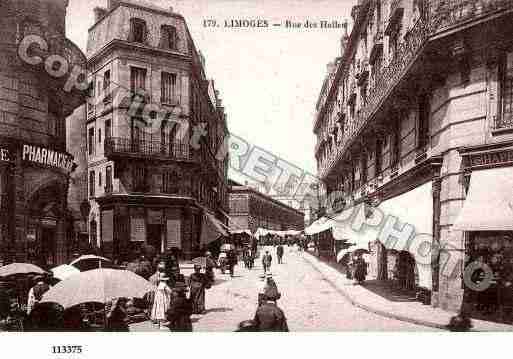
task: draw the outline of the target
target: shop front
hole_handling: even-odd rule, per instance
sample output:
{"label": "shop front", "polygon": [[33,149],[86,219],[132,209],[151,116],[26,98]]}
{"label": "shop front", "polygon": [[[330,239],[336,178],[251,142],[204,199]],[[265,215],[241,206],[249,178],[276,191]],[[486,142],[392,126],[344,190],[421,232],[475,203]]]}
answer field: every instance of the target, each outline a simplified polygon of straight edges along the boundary
{"label": "shop front", "polygon": [[464,232],[466,261],[465,266],[463,285],[464,289],[464,304],[473,317],[482,319],[513,323],[513,166],[513,148],[481,148],[462,151],[466,173],[465,178],[465,187],[466,197],[462,208],[454,224],[452,229]]}
{"label": "shop front", "polygon": [[46,268],[66,262],[69,255],[67,232],[67,192],[69,175],[74,168],[73,157],[66,153],[47,147],[10,139],[2,139],[0,151],[0,193],[2,214],[0,224],[1,257],[3,262],[12,261],[32,262]]}

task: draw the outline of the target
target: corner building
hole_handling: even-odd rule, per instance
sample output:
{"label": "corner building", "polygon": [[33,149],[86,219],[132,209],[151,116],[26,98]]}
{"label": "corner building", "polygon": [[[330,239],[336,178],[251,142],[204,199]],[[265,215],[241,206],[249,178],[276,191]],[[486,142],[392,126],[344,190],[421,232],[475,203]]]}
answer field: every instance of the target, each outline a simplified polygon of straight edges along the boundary
{"label": "corner building", "polygon": [[[348,233],[348,241],[370,247],[377,279],[395,279],[402,287],[423,291],[431,300],[431,304],[452,311],[467,303],[474,317],[502,320],[501,314],[510,304],[504,301],[505,285],[513,273],[512,229],[509,202],[513,172],[511,165],[513,86],[512,2],[497,0],[448,1],[430,0],[405,1],[397,0],[357,1],[352,12],[354,22],[351,32],[341,39],[341,56],[328,65],[328,72],[318,101],[314,129],[318,140],[315,152],[319,174],[330,192],[342,191],[347,203],[366,203],[398,217],[401,222],[413,225],[416,233],[431,236],[433,248],[443,248],[439,256],[433,251],[431,265],[421,266],[415,260],[415,249],[407,245],[399,249],[363,234]],[[485,263],[492,275],[491,287],[480,294],[463,283],[463,270],[475,259]],[[481,310],[487,301],[491,314]],[[400,223],[394,228],[399,232],[404,228]]]}
{"label": "corner building", "polygon": [[[214,221],[216,226],[228,224],[227,170],[228,158],[215,159],[228,133],[224,109],[213,81],[206,79],[203,56],[195,47],[183,17],[169,9],[144,6],[135,1],[108,1],[108,8],[95,8],[95,24],[90,28],[87,49],[89,75],[93,84],[87,110],[87,126],[88,195],[91,206],[88,221],[89,241],[99,247],[105,255],[120,261],[130,260],[143,245],[151,245],[159,252],[178,247],[186,258],[197,256],[202,248],[201,229],[205,221]],[[205,130],[203,136],[193,137],[197,127]]]}
{"label": "corner building", "polygon": [[[86,93],[76,88],[65,92],[65,85],[73,68],[86,69],[86,56],[65,36],[65,18],[68,0],[38,0],[22,1],[8,0],[0,2],[0,30],[2,35],[0,65],[0,261],[31,262],[47,268],[66,262],[70,251],[68,240],[69,228],[67,198],[70,175],[74,167],[73,158],[66,150],[66,118],[76,108],[85,102]],[[35,65],[30,64],[19,55],[20,44],[30,36],[37,37],[47,47],[33,43],[25,54],[30,60],[37,60]],[[51,75],[47,69],[59,69],[59,63],[47,59],[59,59],[61,66],[67,66],[59,77]]]}

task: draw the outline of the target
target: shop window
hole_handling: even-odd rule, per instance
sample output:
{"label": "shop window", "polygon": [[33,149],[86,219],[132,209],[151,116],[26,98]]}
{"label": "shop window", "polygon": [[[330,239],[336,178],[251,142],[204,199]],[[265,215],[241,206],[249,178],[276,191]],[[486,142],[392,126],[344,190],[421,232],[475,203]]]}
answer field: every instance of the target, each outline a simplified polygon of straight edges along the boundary
{"label": "shop window", "polygon": [[130,28],[129,41],[131,42],[144,43],[146,42],[147,32],[147,26],[145,21],[141,19],[135,18],[134,18],[130,20]]}
{"label": "shop window", "polygon": [[130,73],[131,89],[131,93],[135,93],[139,90],[146,90],[146,80],[147,70],[144,68],[134,67],[130,67],[131,75]]}
{"label": "shop window", "polygon": [[175,94],[176,86],[176,81],[177,77],[176,74],[162,72],[161,77],[161,102],[165,104],[176,104],[176,92]]}
{"label": "shop window", "polygon": [[88,152],[90,156],[94,155],[95,142],[94,141],[94,128],[89,128],[88,133]]}
{"label": "shop window", "polygon": [[111,193],[113,189],[112,167],[113,166],[107,166],[106,169],[106,176],[105,180],[106,184],[105,186],[105,190],[107,193]]}
{"label": "shop window", "polygon": [[95,173],[94,171],[90,171],[89,176],[89,196],[90,198],[94,198],[95,196]]}
{"label": "shop window", "polygon": [[163,25],[162,27],[161,25],[161,38],[160,47],[164,49],[168,49],[175,50],[177,49],[177,35],[176,28],[172,26],[167,25]]}
{"label": "shop window", "polygon": [[513,52],[503,55],[500,65],[500,76],[501,80],[500,84],[501,88],[501,112],[497,118],[495,128],[499,129],[506,128],[513,128]]}
{"label": "shop window", "polygon": [[419,98],[418,107],[417,135],[417,149],[425,150],[429,144],[430,140],[430,127],[429,123],[430,117],[430,103],[428,95],[423,95]]}

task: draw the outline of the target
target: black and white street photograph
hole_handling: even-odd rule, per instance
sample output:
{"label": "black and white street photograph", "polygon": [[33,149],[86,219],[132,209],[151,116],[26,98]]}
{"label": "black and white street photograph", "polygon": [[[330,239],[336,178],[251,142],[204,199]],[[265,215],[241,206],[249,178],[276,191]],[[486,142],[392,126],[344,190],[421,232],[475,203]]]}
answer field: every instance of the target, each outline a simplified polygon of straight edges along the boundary
{"label": "black and white street photograph", "polygon": [[[0,0],[0,341],[13,333],[107,333],[129,333],[131,339],[146,334],[170,343],[184,333],[229,333],[233,341],[259,332],[303,333],[374,332],[378,335],[395,332],[466,336],[463,332],[513,332],[513,0]],[[79,358],[85,347],[61,339],[47,345],[54,358]],[[262,338],[255,352],[273,349]]]}

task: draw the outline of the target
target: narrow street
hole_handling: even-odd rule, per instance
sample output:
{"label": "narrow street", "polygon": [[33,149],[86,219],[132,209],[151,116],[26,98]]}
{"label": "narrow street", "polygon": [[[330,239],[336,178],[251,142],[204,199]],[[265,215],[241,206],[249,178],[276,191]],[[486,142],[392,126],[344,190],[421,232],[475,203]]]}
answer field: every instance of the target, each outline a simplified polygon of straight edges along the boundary
{"label": "narrow street", "polygon": [[[273,256],[272,274],[282,295],[278,305],[284,310],[288,320],[288,324],[291,331],[341,331],[345,330],[360,331],[433,331],[434,329],[415,325],[375,315],[353,306],[339,293],[307,262],[293,249],[286,248],[283,264],[277,264],[274,249],[269,247],[270,252]],[[207,314],[193,316],[194,331],[231,331],[235,330],[239,322],[253,317],[256,307],[259,276],[262,272],[261,263],[257,259],[254,270],[249,270],[237,265],[234,279],[227,274],[223,275],[216,271],[217,283],[207,294],[206,302],[207,308]]]}

